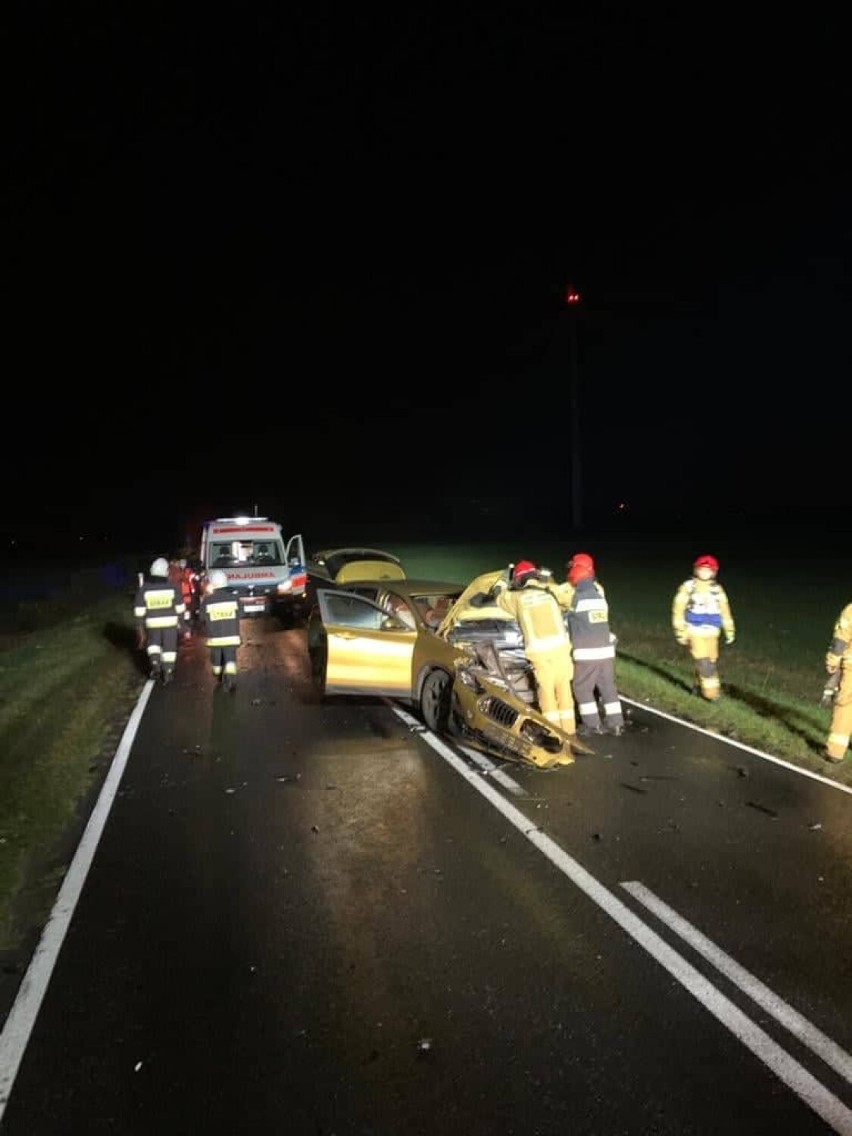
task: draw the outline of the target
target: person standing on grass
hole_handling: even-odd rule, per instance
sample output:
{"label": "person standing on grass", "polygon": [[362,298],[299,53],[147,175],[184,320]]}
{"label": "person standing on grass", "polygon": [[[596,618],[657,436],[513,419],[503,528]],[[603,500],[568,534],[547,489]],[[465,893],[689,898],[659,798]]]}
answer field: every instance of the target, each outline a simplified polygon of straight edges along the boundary
{"label": "person standing on grass", "polygon": [[842,762],[848,750],[852,728],[852,602],[843,608],[835,624],[825,660],[826,673],[830,676],[840,672],[840,683],[834,696],[831,722],[823,756],[829,762],[834,764]]}
{"label": "person standing on grass", "polygon": [[215,568],[209,575],[208,590],[200,602],[199,619],[206,636],[206,643],[209,650],[212,673],[226,691],[233,691],[236,686],[237,662],[237,647],[241,644],[240,631],[239,602],[237,597],[226,590],[228,582],[225,572]]}
{"label": "person standing on grass", "polygon": [[722,694],[718,666],[720,636],[724,632],[726,645],[733,645],[735,637],[735,625],[727,594],[716,578],[719,568],[719,561],[713,555],[703,555],[696,559],[693,566],[693,576],[682,583],[677,590],[672,603],[671,622],[677,643],[688,648],[694,663],[698,691],[705,700],[717,701]]}

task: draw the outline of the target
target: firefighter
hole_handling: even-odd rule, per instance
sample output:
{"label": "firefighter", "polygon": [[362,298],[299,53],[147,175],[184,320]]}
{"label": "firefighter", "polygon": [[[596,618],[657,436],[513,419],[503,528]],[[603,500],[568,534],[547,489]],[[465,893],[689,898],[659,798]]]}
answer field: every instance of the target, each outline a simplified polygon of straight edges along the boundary
{"label": "firefighter", "polygon": [[719,568],[718,560],[710,554],[696,558],[693,567],[693,576],[682,583],[677,590],[672,603],[671,621],[677,643],[688,648],[695,665],[697,691],[708,701],[717,701],[721,693],[718,665],[720,636],[724,632],[726,645],[733,645],[735,637],[735,625],[727,594],[716,578]]}
{"label": "firefighter", "polygon": [[573,672],[571,644],[557,599],[533,562],[523,559],[492,586],[491,596],[496,604],[516,619],[523,637],[525,653],[533,669],[540,711],[545,718],[567,735],[574,736],[576,732],[574,701],[571,683]]}
{"label": "firefighter", "polygon": [[828,761],[835,764],[843,761],[849,747],[852,728],[852,602],[843,608],[834,626],[832,637],[825,659],[825,668],[829,676],[840,673],[840,682],[834,695],[831,721],[823,757]]}
{"label": "firefighter", "polygon": [[237,647],[241,644],[240,633],[239,604],[238,598],[227,590],[228,583],[226,573],[220,569],[214,569],[209,574],[207,591],[200,601],[199,617],[206,634],[206,643],[209,650],[212,673],[225,690],[232,691],[236,688],[237,660]]}
{"label": "firefighter", "polygon": [[154,680],[160,679],[164,685],[172,681],[177,657],[178,628],[184,614],[184,605],[179,586],[169,580],[169,562],[161,557],[154,560],[150,566],[148,580],[142,578],[136,593],[134,610],[139,646],[146,648],[150,669],[149,675]]}
{"label": "firefighter", "polygon": [[[615,676],[615,638],[610,629],[607,599],[603,588],[596,578],[594,560],[588,553],[576,553],[568,564],[567,583],[570,587],[570,599],[563,609],[571,641],[574,670],[572,687],[581,721],[577,732],[582,735],[608,733],[618,737],[623,733],[624,723],[623,709],[618,695]],[[602,704],[604,719],[602,724],[598,696]]]}

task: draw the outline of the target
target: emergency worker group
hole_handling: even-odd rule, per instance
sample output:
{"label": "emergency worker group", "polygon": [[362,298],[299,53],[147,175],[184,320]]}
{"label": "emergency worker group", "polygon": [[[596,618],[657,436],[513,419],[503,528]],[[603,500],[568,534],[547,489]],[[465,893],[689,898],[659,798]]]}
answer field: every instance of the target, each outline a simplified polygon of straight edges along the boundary
{"label": "emergency worker group", "polygon": [[[499,576],[487,598],[515,618],[523,638],[525,654],[532,668],[540,713],[567,736],[622,735],[626,723],[615,680],[616,637],[610,626],[608,602],[590,554],[580,552],[570,558],[564,582],[555,582],[551,573],[529,560],[520,560]],[[150,678],[168,685],[174,674],[180,629],[195,619],[206,637],[213,677],[226,690],[235,690],[240,629],[239,601],[226,590],[227,579],[223,571],[213,569],[206,581],[183,560],[170,561],[162,557],[153,560],[146,578],[140,578],[134,608],[139,646],[147,652]],[[730,600],[718,578],[719,561],[709,553],[694,560],[692,574],[677,587],[671,605],[671,626],[676,642],[688,651],[694,670],[693,693],[712,703],[721,697],[719,662],[721,638],[730,647],[735,641],[736,630]],[[825,703],[832,705],[831,723],[822,757],[831,764],[843,761],[849,749],[852,726],[852,602],[844,607],[835,623],[824,663],[828,680]]]}
{"label": "emergency worker group", "polygon": [[[521,560],[492,587],[492,599],[518,621],[538,690],[541,713],[567,734],[623,734],[625,721],[615,679],[616,636],[611,632],[606,594],[595,574],[594,559],[587,553],[576,553],[568,563],[566,582],[557,585],[548,571],[539,569],[532,561]],[[727,647],[735,643],[736,628],[730,600],[718,577],[719,561],[709,553],[695,558],[691,575],[676,588],[671,607],[671,626],[677,644],[687,649],[694,671],[693,693],[712,703],[722,697],[719,664],[721,639]],[[822,757],[830,763],[840,763],[848,752],[852,730],[852,602],[839,614],[825,659],[828,686],[824,703],[832,705],[832,717]],[[581,722],[575,723],[575,706]]]}
{"label": "emergency worker group", "polygon": [[176,664],[178,640],[181,628],[188,637],[192,620],[196,621],[206,640],[213,677],[226,691],[236,690],[237,649],[241,644],[239,602],[227,589],[227,576],[222,570],[213,570],[205,581],[185,560],[170,561],[161,556],[151,563],[147,576],[140,578],[134,606],[138,646],[146,651],[151,679],[166,685],[172,681]]}
{"label": "emergency worker group", "polygon": [[602,585],[596,580],[594,561],[588,553],[577,553],[568,564],[565,583],[556,584],[548,572],[539,569],[532,561],[522,560],[492,586],[492,597],[496,604],[517,620],[524,642],[524,651],[534,673],[540,712],[567,735],[622,734],[625,720],[615,681],[615,635],[610,631],[608,605]]}

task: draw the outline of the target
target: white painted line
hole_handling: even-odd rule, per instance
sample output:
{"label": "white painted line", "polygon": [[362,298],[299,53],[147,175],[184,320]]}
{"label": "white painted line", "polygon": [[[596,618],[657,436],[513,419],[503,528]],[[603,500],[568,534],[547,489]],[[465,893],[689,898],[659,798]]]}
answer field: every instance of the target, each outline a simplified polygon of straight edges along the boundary
{"label": "white painted line", "polygon": [[14,1003],[0,1035],[0,1122],[57,959],[118,788],[143,712],[154,686],[153,680],[147,680],[126,726],[97,801],[63,882],[37,947],[20,986]]}
{"label": "white painted line", "polygon": [[[460,744],[456,747],[465,753],[493,780],[499,783],[515,796],[526,796],[525,790],[485,754],[470,747]],[[387,704],[409,727],[414,732],[433,736],[419,719],[413,716],[401,706],[391,700],[387,700]]]}
{"label": "white painted line", "polygon": [[468,746],[460,745],[459,748],[466,754],[488,774],[492,780],[497,782],[513,795],[520,796],[525,795],[525,790],[511,777],[484,754]]}
{"label": "white painted line", "polygon": [[513,804],[504,797],[440,739],[427,730],[422,737],[455,771],[489,802],[552,863],[645,950],[773,1073],[840,1136],[852,1136],[852,1111],[691,965],[612,893],[538,828]]}
{"label": "white painted line", "polygon": [[732,982],[847,1081],[852,1083],[852,1056],[819,1030],[743,967],[639,882],[629,881],[620,885]]}
{"label": "white painted line", "polygon": [[791,763],[726,736],[699,726],[653,707],[645,703],[634,701],[619,695],[622,702],[656,715],[700,733],[785,768],[795,773],[805,776],[848,794],[852,794],[852,787],[844,785],[824,776]]}

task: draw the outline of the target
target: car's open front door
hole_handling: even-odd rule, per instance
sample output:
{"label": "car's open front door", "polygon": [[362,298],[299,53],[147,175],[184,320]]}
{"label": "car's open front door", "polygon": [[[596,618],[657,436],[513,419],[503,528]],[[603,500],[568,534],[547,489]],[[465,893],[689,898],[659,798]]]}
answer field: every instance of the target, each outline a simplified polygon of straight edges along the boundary
{"label": "car's open front door", "polygon": [[316,594],[326,641],[327,654],[325,688],[327,694],[354,694],[409,698],[411,694],[412,669],[411,662],[417,632],[404,626],[401,621],[368,599],[346,591],[320,589]]}

